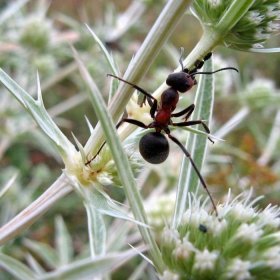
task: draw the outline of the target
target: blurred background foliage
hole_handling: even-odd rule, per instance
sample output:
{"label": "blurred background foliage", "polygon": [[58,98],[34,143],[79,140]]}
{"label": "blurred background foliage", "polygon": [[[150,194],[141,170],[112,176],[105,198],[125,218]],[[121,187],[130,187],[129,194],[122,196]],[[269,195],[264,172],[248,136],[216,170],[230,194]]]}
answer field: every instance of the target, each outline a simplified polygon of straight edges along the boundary
{"label": "blurred background foliage", "polygon": [[[124,73],[132,57],[137,51],[162,9],[166,1],[140,1],[144,9],[135,22],[128,24],[128,29],[122,32],[121,15],[132,5],[133,1],[100,0],[52,1],[2,1],[0,3],[0,67],[31,95],[36,95],[36,72],[39,71],[45,105],[53,118],[70,140],[72,131],[81,143],[85,144],[89,136],[88,128],[84,117],[88,117],[92,124],[96,124],[97,120],[87,97],[87,92],[73,59],[69,44],[73,44],[80,54],[106,99],[110,81],[106,75],[110,70],[102,53],[86,27],[85,22],[89,25],[111,52],[118,64],[120,72]],[[230,66],[237,67],[241,73],[235,78],[228,72],[223,72],[216,75],[216,92],[215,109],[211,129],[212,134],[222,137],[226,142],[217,142],[213,145],[209,144],[209,153],[206,158],[203,174],[216,201],[222,200],[226,197],[229,187],[235,195],[254,187],[254,196],[266,195],[260,204],[265,207],[268,203],[279,204],[280,194],[280,152],[279,76],[280,54],[261,54],[240,52],[224,47],[214,49],[215,68]],[[4,186],[14,174],[19,174],[12,186],[2,198],[0,208],[0,225],[4,224],[35,199],[61,174],[62,162],[49,141],[36,126],[27,113],[8,92],[1,88],[0,95],[0,187]],[[72,237],[74,256],[82,255],[87,249],[87,225],[84,207],[76,194],[72,193],[63,199],[28,230],[12,241],[12,245],[2,247],[1,251],[22,260],[28,248],[25,237],[54,246],[55,224],[55,215],[61,214]],[[139,85],[152,93],[178,65],[179,49],[182,45],[185,49],[185,55],[190,52],[200,38],[202,31],[198,22],[189,12],[184,18],[170,37],[143,80]],[[175,189],[182,156],[181,150],[171,144],[171,154],[165,163],[145,169],[138,179],[144,197],[150,196],[147,202],[157,198],[156,188],[166,193]],[[113,199],[123,201],[125,197],[121,189],[108,186],[107,190]],[[194,90],[186,94],[180,102],[180,107],[184,108],[194,101]],[[265,47],[279,46],[280,40],[276,35]],[[177,129],[174,134],[184,142],[187,133]],[[224,125],[234,119],[236,126],[228,131]],[[48,265],[38,257],[38,261],[48,269]],[[108,225],[112,222],[108,217]],[[129,270],[133,268],[133,260]]]}

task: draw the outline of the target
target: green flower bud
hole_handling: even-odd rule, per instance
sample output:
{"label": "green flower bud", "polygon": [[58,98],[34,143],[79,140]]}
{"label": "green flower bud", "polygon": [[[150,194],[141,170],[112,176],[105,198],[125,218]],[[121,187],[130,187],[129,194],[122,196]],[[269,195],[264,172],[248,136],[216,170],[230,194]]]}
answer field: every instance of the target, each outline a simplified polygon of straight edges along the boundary
{"label": "green flower bud", "polygon": [[240,100],[244,103],[245,106],[249,106],[251,109],[256,110],[258,111],[262,109],[266,109],[270,106],[274,106],[279,103],[279,91],[277,90],[273,81],[267,79],[259,78],[248,84],[244,90],[240,93]]}
{"label": "green flower bud", "polygon": [[35,57],[32,62],[33,62],[34,68],[42,75],[51,75],[56,69],[56,62],[53,56],[49,55],[45,54],[47,55],[40,55]]}
{"label": "green flower bud", "polygon": [[[247,50],[251,48],[262,48],[262,44],[270,38],[275,33],[279,31],[280,25],[276,22],[280,17],[280,4],[278,0],[268,0],[270,1],[261,0],[251,1],[254,2],[250,5],[245,1],[227,0],[196,0],[193,4],[192,10],[195,15],[200,21],[204,29],[208,31],[219,32],[220,37],[218,42],[215,44],[225,44],[225,45],[235,49],[240,49]],[[228,17],[225,20],[224,16],[232,7],[234,7],[233,11],[237,13],[232,18]],[[228,26],[223,30],[223,25]]]}
{"label": "green flower bud", "polygon": [[20,38],[20,42],[28,47],[35,49],[44,49],[49,45],[51,36],[51,24],[47,21],[45,19],[37,18],[32,18],[28,20],[24,24]]}
{"label": "green flower bud", "polygon": [[267,208],[262,211],[252,206],[255,202],[249,203],[248,199],[240,200],[239,196],[231,202],[226,202],[217,206],[220,218],[208,213],[203,209],[204,205],[200,206],[200,201],[194,198],[191,207],[185,213],[180,224],[176,229],[168,228],[164,229],[162,240],[162,256],[167,268],[160,279],[168,279],[167,274],[171,277],[170,279],[260,279],[280,279],[280,234],[279,230],[280,226],[280,221],[279,217],[280,211],[279,207],[269,205]]}

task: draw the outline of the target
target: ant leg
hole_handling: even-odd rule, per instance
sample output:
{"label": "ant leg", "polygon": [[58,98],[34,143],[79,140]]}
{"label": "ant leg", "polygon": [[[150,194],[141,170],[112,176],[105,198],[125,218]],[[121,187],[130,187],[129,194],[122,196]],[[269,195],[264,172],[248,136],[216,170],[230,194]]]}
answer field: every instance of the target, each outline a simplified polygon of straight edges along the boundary
{"label": "ant leg", "polygon": [[202,60],[196,60],[194,64],[195,68],[190,71],[190,75],[191,74],[195,72],[203,67],[205,61],[209,60],[212,56],[212,52],[208,52],[210,53],[206,54]]}
{"label": "ant leg", "polygon": [[[101,151],[105,145],[107,141],[104,141],[100,147],[95,155],[89,160],[84,164],[87,165],[94,160]],[[122,120],[118,122],[116,126],[116,129],[118,129],[123,122]]]}
{"label": "ant leg", "polygon": [[[209,128],[204,122],[200,120],[192,121],[187,121],[187,120],[193,112],[195,108],[195,105],[193,104],[191,105],[185,109],[177,113],[173,114],[171,114],[171,117],[178,117],[183,115],[187,113],[187,115],[183,118],[185,121],[186,122],[177,123],[173,123],[170,125],[177,126],[189,126],[198,124],[202,124],[204,128],[204,129],[208,134],[210,133],[210,129]],[[211,144],[214,144],[214,141],[209,137],[208,136],[209,141],[213,143]]]}
{"label": "ant leg", "polygon": [[[199,124],[203,125],[205,131],[209,134],[210,134],[210,130],[208,126],[201,120],[192,120],[194,121],[189,121],[177,123],[172,123],[171,125],[180,127],[185,126],[190,126]],[[209,141],[213,143],[211,144],[214,144],[214,141],[209,137],[208,136]]]}
{"label": "ant leg", "polygon": [[201,69],[203,67],[204,63],[204,61],[198,60],[196,60],[194,64],[195,68],[197,69]]}
{"label": "ant leg", "polygon": [[212,52],[208,52],[210,53],[206,54],[202,60],[196,60],[194,63],[194,68],[190,70],[186,68],[182,71],[189,74],[192,76],[198,72],[198,70],[202,68],[204,64],[205,61],[209,60],[212,56]]}
{"label": "ant leg", "polygon": [[[124,119],[120,120],[116,126],[116,129],[118,129],[124,121],[125,122],[130,123],[143,128],[146,129],[150,127],[146,125],[145,124],[139,121],[132,119],[122,118]],[[105,145],[107,141],[104,141],[95,155],[89,160],[84,164],[87,165],[91,163],[97,156],[101,151]]]}
{"label": "ant leg", "polygon": [[210,199],[217,217],[218,217],[218,213],[215,202],[214,201],[212,197],[211,193],[210,193],[205,181],[204,180],[201,174],[191,156],[189,153],[178,139],[174,137],[169,133],[167,133],[168,137],[179,146],[184,153],[189,159],[193,167],[199,178],[199,179],[207,193]]}
{"label": "ant leg", "polygon": [[187,73],[192,76],[195,74],[193,73],[198,73],[198,68],[194,67],[196,68],[194,68]]}
{"label": "ant leg", "polygon": [[210,52],[204,56],[203,60],[206,61],[210,59],[211,58],[213,53],[211,52]]}
{"label": "ant leg", "polygon": [[179,117],[185,114],[187,114],[183,119],[186,121],[190,116],[193,112],[195,108],[195,104],[193,104],[191,105],[185,109],[179,112],[172,114],[171,113],[171,117]]}
{"label": "ant leg", "polygon": [[[112,74],[107,74],[107,76],[110,76],[115,78],[121,81],[130,85],[137,90],[146,96],[145,100],[147,97],[149,105],[151,106],[150,113],[152,118],[154,118],[155,113],[157,109],[157,99],[143,89],[138,86],[123,79],[119,77]],[[153,100],[153,104],[152,101],[151,100]],[[150,101],[149,100],[150,97]],[[152,103],[152,105],[150,104]]]}
{"label": "ant leg", "polygon": [[142,107],[145,103],[146,105],[146,99],[148,102],[150,107],[152,107],[154,103],[153,104],[153,100],[145,95],[144,96],[142,100],[143,101],[141,101],[139,106]]}
{"label": "ant leg", "polygon": [[95,155],[89,160],[84,164],[87,165],[91,163],[97,156],[98,154],[99,156],[99,154],[105,145],[106,143],[106,141],[104,141]]}
{"label": "ant leg", "polygon": [[139,121],[134,119],[125,118],[121,120],[121,123],[126,122],[137,126],[145,129],[151,128],[150,127]]}
{"label": "ant leg", "polygon": [[177,123],[172,123],[173,126],[180,126],[178,127],[186,126],[190,126],[200,124],[202,124],[204,128],[207,133],[210,133],[210,130],[208,126],[201,120],[194,120],[192,121],[183,122]]}

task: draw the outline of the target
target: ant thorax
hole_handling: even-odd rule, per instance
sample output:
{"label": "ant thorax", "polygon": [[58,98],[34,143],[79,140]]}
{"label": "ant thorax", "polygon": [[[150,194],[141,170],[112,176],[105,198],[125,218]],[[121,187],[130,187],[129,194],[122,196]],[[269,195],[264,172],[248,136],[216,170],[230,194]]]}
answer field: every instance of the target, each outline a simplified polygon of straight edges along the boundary
{"label": "ant thorax", "polygon": [[162,110],[165,110],[173,112],[174,111],[179,100],[179,95],[177,91],[173,88],[169,88],[163,92],[161,96],[161,100],[160,107]]}

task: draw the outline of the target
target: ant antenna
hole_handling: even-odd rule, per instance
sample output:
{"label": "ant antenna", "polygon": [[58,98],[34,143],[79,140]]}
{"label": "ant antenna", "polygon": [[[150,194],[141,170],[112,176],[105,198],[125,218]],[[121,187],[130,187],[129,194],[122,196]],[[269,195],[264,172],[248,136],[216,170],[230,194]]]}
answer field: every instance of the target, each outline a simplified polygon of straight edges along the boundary
{"label": "ant antenna", "polygon": [[226,68],[221,68],[212,72],[195,72],[190,75],[193,76],[199,74],[208,74],[210,75],[221,71],[228,70],[234,70],[239,73],[239,72],[236,68],[232,67],[224,67]]}

